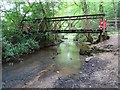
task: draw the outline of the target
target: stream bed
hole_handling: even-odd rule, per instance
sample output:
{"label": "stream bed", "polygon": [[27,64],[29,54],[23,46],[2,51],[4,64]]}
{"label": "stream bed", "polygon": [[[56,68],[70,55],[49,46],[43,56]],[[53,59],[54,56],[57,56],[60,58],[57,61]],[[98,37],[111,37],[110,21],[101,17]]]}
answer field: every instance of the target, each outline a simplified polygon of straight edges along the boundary
{"label": "stream bed", "polygon": [[[67,40],[60,44],[61,45],[54,46],[47,48],[42,49],[39,51],[27,56],[28,57],[23,58],[22,62],[13,64],[4,65],[2,70],[3,70],[2,76],[3,78],[3,88],[52,88],[118,88],[118,50],[117,52],[118,44],[118,35],[113,35],[115,36],[111,36],[109,40],[100,43],[96,46],[105,46],[109,44],[112,47],[113,51],[109,52],[96,53],[94,56],[84,56],[79,54],[79,44],[76,42],[71,41]],[[85,62],[86,58],[89,58],[89,62]]]}
{"label": "stream bed", "polygon": [[11,64],[7,64],[3,66],[3,71],[2,75],[3,79],[3,88],[17,87],[21,87],[26,84],[30,80],[37,75],[37,73],[43,70],[49,66],[49,65],[54,64],[55,64],[55,67],[58,73],[62,73],[61,74],[66,76],[67,75],[78,73],[80,73],[79,72],[81,65],[80,57],[79,52],[79,46],[76,45],[76,42],[70,41],[65,41],[59,45],[46,48],[42,49],[38,52],[36,52],[33,54],[29,55],[23,59],[20,63]]}

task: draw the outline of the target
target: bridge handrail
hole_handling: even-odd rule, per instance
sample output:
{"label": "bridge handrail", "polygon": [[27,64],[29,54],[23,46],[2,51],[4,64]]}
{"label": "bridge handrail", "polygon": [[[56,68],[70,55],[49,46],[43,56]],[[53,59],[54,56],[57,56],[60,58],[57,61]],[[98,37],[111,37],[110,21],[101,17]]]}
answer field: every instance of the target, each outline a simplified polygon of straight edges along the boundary
{"label": "bridge handrail", "polygon": [[[30,19],[25,19],[22,21],[32,21],[30,20],[36,21],[45,19],[46,20],[57,21],[66,20],[73,20],[80,19],[78,20],[87,19],[99,19],[104,17],[106,15],[104,14],[89,14],[91,15],[86,15],[74,16],[70,16],[56,17],[48,18],[44,18]],[[90,18],[93,17],[95,18]],[[71,18],[72,19],[70,19],[70,18]]]}

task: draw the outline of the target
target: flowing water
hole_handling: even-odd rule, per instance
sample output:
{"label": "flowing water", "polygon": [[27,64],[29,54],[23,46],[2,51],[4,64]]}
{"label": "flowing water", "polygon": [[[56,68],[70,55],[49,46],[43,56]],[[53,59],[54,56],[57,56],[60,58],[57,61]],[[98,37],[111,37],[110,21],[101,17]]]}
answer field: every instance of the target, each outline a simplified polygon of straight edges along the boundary
{"label": "flowing water", "polygon": [[73,74],[78,72],[80,68],[80,60],[79,49],[76,44],[75,42],[67,41],[62,43],[61,43],[58,48],[58,52],[60,52],[60,54],[56,57],[57,67],[58,67],[60,72],[65,75]]}
{"label": "flowing water", "polygon": [[[77,43],[72,41],[67,40],[66,41],[60,44],[61,45],[53,46],[48,48],[42,49],[40,51],[33,54],[29,55],[23,59],[23,62],[14,64],[12,65],[7,65],[3,66],[3,87],[16,87],[14,86],[18,85],[22,86],[23,85],[33,77],[35,77],[36,74],[42,70],[43,70],[49,66],[50,65],[54,63],[56,67],[62,75],[68,75],[78,73],[80,69],[81,64],[79,52],[79,45],[75,44]],[[54,59],[52,58],[53,56],[54,58]],[[57,53],[59,54],[56,54]]]}

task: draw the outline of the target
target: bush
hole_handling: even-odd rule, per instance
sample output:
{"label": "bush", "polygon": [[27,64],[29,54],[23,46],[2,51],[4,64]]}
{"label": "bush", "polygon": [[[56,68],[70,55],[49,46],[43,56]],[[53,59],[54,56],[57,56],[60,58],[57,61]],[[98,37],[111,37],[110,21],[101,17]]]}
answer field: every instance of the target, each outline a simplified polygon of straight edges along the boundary
{"label": "bush", "polygon": [[27,45],[29,49],[34,49],[39,48],[39,43],[33,39],[28,39],[25,43],[26,47]]}
{"label": "bush", "polygon": [[10,43],[7,39],[6,41],[6,37],[4,37],[2,41],[2,46],[3,44],[2,50],[3,48],[2,56],[5,58],[9,57],[14,56],[13,50],[14,46],[13,47],[12,43]]}
{"label": "bush", "polygon": [[18,57],[23,54],[28,53],[30,52],[28,51],[32,51],[31,50],[39,48],[39,43],[36,41],[32,39],[31,38],[25,41],[26,42],[18,43],[13,45],[12,43],[5,39],[7,38],[5,36],[2,41],[3,47],[3,53],[2,54],[3,58],[8,59],[6,60],[10,60],[11,57]]}
{"label": "bush", "polygon": [[87,39],[85,35],[83,34],[77,34],[75,38],[73,39],[76,41],[83,42],[87,41]]}

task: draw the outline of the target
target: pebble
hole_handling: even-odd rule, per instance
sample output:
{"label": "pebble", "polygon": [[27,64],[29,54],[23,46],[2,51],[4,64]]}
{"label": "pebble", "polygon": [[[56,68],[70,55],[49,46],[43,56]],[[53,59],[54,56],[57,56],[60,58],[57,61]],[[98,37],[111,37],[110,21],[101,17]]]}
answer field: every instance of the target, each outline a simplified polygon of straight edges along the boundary
{"label": "pebble", "polygon": [[119,51],[119,49],[118,47],[116,51]]}
{"label": "pebble", "polygon": [[52,57],[52,59],[55,59],[55,57]]}
{"label": "pebble", "polygon": [[116,51],[114,54],[115,55],[119,55]]}
{"label": "pebble", "polygon": [[91,43],[89,42],[84,42],[84,44],[91,45]]}
{"label": "pebble", "polygon": [[69,79],[71,76],[72,75],[68,75]]}
{"label": "pebble", "polygon": [[87,85],[82,85],[84,84],[80,85],[80,87],[85,88],[86,86]]}
{"label": "pebble", "polygon": [[60,78],[62,77],[58,77],[58,80],[62,79]]}
{"label": "pebble", "polygon": [[91,86],[88,87],[91,88]]}
{"label": "pebble", "polygon": [[59,73],[59,71],[56,72]]}
{"label": "pebble", "polygon": [[96,65],[92,64],[92,68],[93,67]]}
{"label": "pebble", "polygon": [[2,82],[2,85],[5,85],[5,82]]}
{"label": "pebble", "polygon": [[91,56],[95,56],[95,54],[93,53],[91,53]]}
{"label": "pebble", "polygon": [[20,61],[21,64],[23,61]]}
{"label": "pebble", "polygon": [[82,72],[78,72],[81,74],[82,74]]}
{"label": "pebble", "polygon": [[91,59],[92,58],[94,57],[89,57],[87,58],[86,58],[85,62],[89,62]]}

